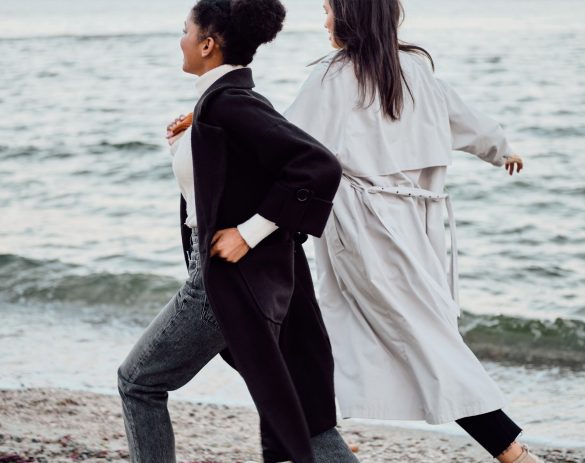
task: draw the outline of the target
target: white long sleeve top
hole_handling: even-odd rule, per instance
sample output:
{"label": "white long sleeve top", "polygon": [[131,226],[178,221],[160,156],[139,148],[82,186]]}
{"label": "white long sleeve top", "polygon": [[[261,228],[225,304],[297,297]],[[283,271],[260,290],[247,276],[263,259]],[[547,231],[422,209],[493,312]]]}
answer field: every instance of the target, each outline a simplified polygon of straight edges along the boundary
{"label": "white long sleeve top", "polygon": [[[189,127],[178,140],[171,145],[170,151],[173,158],[172,167],[182,195],[185,200],[187,208],[187,218],[184,224],[191,228],[197,227],[193,170],[191,139],[191,127]],[[255,213],[254,216],[237,227],[243,239],[252,248],[278,228],[274,223]],[[197,92],[200,96],[216,81],[231,71],[242,68],[242,66],[222,65],[202,75],[195,84]]]}

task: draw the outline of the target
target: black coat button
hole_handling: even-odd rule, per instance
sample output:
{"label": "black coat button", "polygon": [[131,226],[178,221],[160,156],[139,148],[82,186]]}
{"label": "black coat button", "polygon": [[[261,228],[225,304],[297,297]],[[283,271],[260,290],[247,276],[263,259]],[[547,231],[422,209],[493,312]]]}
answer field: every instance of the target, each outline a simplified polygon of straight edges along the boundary
{"label": "black coat button", "polygon": [[308,189],[298,189],[296,195],[298,201],[303,202],[307,201],[310,197],[311,193]]}

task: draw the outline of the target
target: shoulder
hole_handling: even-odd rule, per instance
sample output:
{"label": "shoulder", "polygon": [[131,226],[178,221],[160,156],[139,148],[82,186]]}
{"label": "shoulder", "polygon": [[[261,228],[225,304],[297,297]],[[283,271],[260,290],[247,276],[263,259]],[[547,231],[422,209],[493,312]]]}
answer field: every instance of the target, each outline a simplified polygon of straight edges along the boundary
{"label": "shoulder", "polygon": [[437,79],[431,61],[425,56],[418,53],[400,51],[400,61],[403,72],[412,92],[423,92],[424,96],[421,98],[425,99],[432,95],[442,94],[443,92]]}
{"label": "shoulder", "polygon": [[300,94],[313,98],[317,97],[322,98],[326,93],[331,92],[337,93],[338,88],[343,85],[344,80],[353,76],[353,70],[351,64],[338,56],[337,51],[327,55],[319,60],[309,65],[310,73],[300,89]]}
{"label": "shoulder", "polygon": [[240,104],[244,105],[253,104],[263,104],[267,106],[271,106],[269,100],[253,90],[254,89],[248,88],[225,87],[218,90],[208,98],[208,103],[209,108],[214,107],[216,110],[223,105],[227,105]]}
{"label": "shoulder", "polygon": [[336,73],[343,71],[350,67],[348,61],[342,58],[339,51],[334,51],[308,65],[311,69],[311,76],[315,76],[323,78],[326,76],[330,79],[334,77]]}
{"label": "shoulder", "polygon": [[425,56],[418,53],[402,51],[399,54],[400,64],[404,71],[408,73],[421,74],[427,76],[434,76],[434,72],[433,67],[430,60]]}
{"label": "shoulder", "polygon": [[235,127],[247,128],[250,130],[255,130],[260,128],[265,129],[280,123],[285,120],[282,115],[275,110],[273,106],[267,98],[251,89],[243,88],[225,88],[218,92],[207,102],[205,112],[205,119],[207,123],[220,127],[229,129]]}

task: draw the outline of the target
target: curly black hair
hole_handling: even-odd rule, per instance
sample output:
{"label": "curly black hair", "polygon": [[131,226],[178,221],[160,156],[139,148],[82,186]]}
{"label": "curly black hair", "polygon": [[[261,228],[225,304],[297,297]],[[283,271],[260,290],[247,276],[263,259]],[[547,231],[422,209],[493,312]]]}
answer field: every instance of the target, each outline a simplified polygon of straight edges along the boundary
{"label": "curly black hair", "polygon": [[211,36],[218,43],[223,54],[225,64],[240,65],[246,65],[250,64],[259,46],[272,41],[282,29],[286,13],[286,9],[280,0],[199,0],[192,10],[192,19],[199,27],[201,31],[200,40]]}

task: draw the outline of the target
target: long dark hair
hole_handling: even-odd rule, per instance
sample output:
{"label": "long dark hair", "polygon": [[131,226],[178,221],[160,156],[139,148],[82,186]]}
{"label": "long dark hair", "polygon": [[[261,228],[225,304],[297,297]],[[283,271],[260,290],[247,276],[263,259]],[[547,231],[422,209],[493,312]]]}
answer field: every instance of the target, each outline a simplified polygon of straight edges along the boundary
{"label": "long dark hair", "polygon": [[334,38],[342,48],[332,61],[330,67],[335,63],[349,61],[353,64],[359,87],[359,104],[363,107],[372,105],[375,101],[376,95],[379,95],[383,113],[392,120],[399,120],[404,106],[404,87],[413,99],[412,93],[406,80],[399,59],[399,51],[421,54],[429,59],[434,70],[434,63],[430,54],[421,47],[401,42],[398,38],[398,30],[404,18],[404,11],[400,0],[328,0],[334,15]]}

